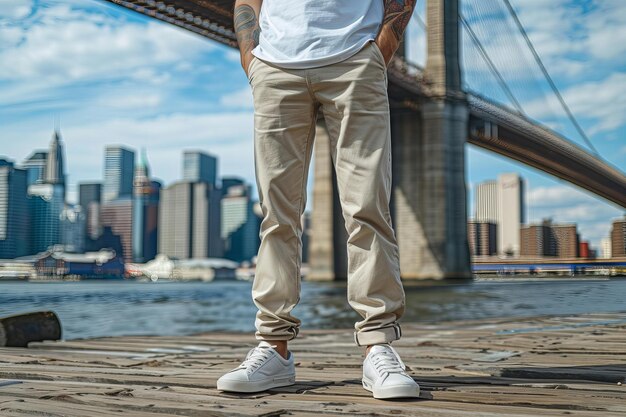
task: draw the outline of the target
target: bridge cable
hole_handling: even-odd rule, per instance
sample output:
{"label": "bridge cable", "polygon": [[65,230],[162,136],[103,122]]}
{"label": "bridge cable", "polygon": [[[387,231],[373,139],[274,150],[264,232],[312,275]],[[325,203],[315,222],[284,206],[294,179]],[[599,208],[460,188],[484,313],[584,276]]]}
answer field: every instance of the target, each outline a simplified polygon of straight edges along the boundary
{"label": "bridge cable", "polygon": [[[505,76],[507,72],[511,73],[511,78],[505,77],[512,91],[521,92],[515,96],[521,98],[536,88],[541,90],[540,84],[534,77],[530,79],[517,76],[510,72],[525,67],[529,70],[524,72],[532,71],[527,56],[532,61],[525,45],[523,48],[518,36],[512,31],[510,25],[506,23],[507,12],[498,0],[480,0],[474,2],[474,9],[468,8],[468,12],[478,13],[474,16],[481,24],[472,24],[473,29],[476,34],[483,42],[485,50],[489,50],[486,40],[498,40],[494,46],[498,48],[498,42],[508,50],[515,49],[518,53],[498,53],[490,56],[501,72]],[[503,19],[495,18],[494,12],[499,16],[501,10]],[[472,22],[472,19],[467,19],[469,16],[465,15],[468,22]]]}
{"label": "bridge cable", "polygon": [[570,120],[578,132],[597,157],[601,158],[601,157],[597,150],[578,122],[560,93],[556,85],[552,79],[532,43],[516,12],[513,8],[509,0],[502,0],[513,18],[518,28],[519,29],[542,72],[559,101],[566,112]]}
{"label": "bridge cable", "polygon": [[[489,56],[481,42],[475,33],[459,11],[459,17],[466,28],[473,42],[478,49],[483,59],[484,59],[493,75],[498,79],[498,82],[505,93],[512,103],[520,113],[525,115],[525,112],[519,102],[514,95],[512,91],[495,65],[493,61]],[[427,25],[419,13],[414,13],[412,17],[424,31],[427,31]]]}
{"label": "bridge cable", "polygon": [[459,13],[459,18],[466,29],[476,47],[477,47],[483,59],[484,59],[493,75],[497,78],[498,82],[510,100],[521,114],[526,115],[520,103],[516,98],[500,72],[497,68],[473,30],[461,13]]}

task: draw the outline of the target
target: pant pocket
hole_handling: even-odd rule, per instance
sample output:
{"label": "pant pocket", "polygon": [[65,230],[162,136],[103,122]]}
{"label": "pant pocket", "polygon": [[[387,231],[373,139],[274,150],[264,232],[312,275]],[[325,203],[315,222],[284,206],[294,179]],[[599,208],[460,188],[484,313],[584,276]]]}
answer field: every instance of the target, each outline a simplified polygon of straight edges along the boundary
{"label": "pant pocket", "polygon": [[258,59],[256,56],[253,56],[253,57],[248,65],[247,71],[247,75],[248,81],[250,84],[252,80],[252,74],[254,65]]}
{"label": "pant pocket", "polygon": [[386,68],[385,59],[383,54],[380,48],[376,42],[375,41],[371,41],[373,42],[370,42],[371,46],[374,51],[374,53],[377,57],[380,63]]}

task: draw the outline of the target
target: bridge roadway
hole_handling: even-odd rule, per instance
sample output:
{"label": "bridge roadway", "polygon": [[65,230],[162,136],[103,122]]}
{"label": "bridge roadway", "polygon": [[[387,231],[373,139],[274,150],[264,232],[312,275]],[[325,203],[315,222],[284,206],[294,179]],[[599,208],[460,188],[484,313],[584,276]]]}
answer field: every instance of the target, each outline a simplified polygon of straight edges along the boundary
{"label": "bridge roadway", "polygon": [[[516,160],[576,185],[620,206],[626,208],[626,175],[620,170],[603,160],[593,155],[557,133],[518,113],[470,91],[467,95],[470,114],[468,138],[469,143]],[[238,45],[232,24],[234,0],[105,0],[185,29],[234,48]],[[409,64],[399,57],[395,57],[388,70],[390,103],[393,109],[409,108],[419,112],[423,101],[430,96],[428,80],[424,79],[421,69]]]}

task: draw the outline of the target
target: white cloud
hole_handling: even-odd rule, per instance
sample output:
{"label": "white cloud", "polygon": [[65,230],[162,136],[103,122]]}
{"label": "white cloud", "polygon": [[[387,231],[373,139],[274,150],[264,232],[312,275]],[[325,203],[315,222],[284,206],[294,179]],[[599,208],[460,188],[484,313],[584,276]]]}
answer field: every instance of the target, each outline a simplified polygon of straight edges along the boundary
{"label": "white cloud", "polygon": [[231,108],[253,108],[253,99],[250,87],[245,88],[227,95],[221,97],[220,102],[222,105]]}
{"label": "white cloud", "polygon": [[[591,135],[603,132],[610,131],[624,125],[626,121],[626,72],[614,73],[600,81],[582,82],[563,91],[562,95],[574,113],[580,118],[592,119],[595,123],[593,128],[587,133]],[[528,113],[540,119],[552,115],[554,109],[559,106],[556,96],[552,96],[548,100],[542,99],[530,102],[524,106]]]}
{"label": "white cloud", "polygon": [[614,65],[620,62],[626,62],[626,42],[615,42],[619,39],[626,39],[626,3],[621,0],[593,0],[589,2],[579,2],[575,3],[565,0],[516,0],[511,2],[516,8],[523,24],[540,55],[550,63],[557,63],[570,54],[580,54],[585,63],[588,67],[598,64],[602,60]]}
{"label": "white cloud", "polygon": [[118,94],[104,95],[96,100],[95,105],[102,107],[109,107],[116,110],[135,109],[156,108],[163,103],[162,95],[157,92],[148,92],[144,94],[140,94],[135,91],[124,95]]}
{"label": "white cloud", "polygon": [[235,62],[240,63],[240,61],[241,57],[239,52],[237,50],[233,49],[229,49],[224,55],[226,59],[232,62]]}
{"label": "white cloud", "polygon": [[139,67],[135,71],[128,75],[128,78],[136,81],[154,85],[162,85],[171,80],[171,74],[166,71],[158,71],[154,68],[146,67]]}
{"label": "white cloud", "polygon": [[18,27],[5,27],[0,29],[0,40],[3,45],[13,45],[18,43],[23,37],[25,32],[22,28]]}
{"label": "white cloud", "polygon": [[67,5],[59,5],[43,9],[38,12],[40,18],[26,30],[8,26],[0,26],[0,38],[14,40],[0,48],[0,79],[9,80],[15,83],[33,80],[38,87],[43,86],[47,88],[92,80],[116,79],[128,76],[138,76],[149,82],[167,81],[166,75],[157,73],[149,67],[180,64],[210,50],[212,44],[188,34],[174,27],[155,22],[145,24],[128,22],[103,15],[76,10]]}
{"label": "white cloud", "polygon": [[0,0],[0,19],[21,19],[29,15],[32,9],[33,1],[31,0]]}
{"label": "white cloud", "polygon": [[607,61],[612,61],[614,64],[626,62],[626,19],[626,3],[622,0],[604,0],[600,1],[594,1],[594,6],[585,21],[587,32],[587,38],[585,44],[586,49],[593,57]]}
{"label": "white cloud", "polygon": [[539,208],[540,207],[546,208],[560,207],[564,205],[569,205],[582,202],[586,202],[590,200],[588,196],[582,192],[569,187],[561,186],[553,186],[535,187],[529,190],[526,197],[529,205]]}
{"label": "white cloud", "polygon": [[612,219],[620,216],[621,210],[610,204],[572,186],[557,185],[559,186],[547,186],[531,188],[527,193],[528,215],[528,223],[536,223],[546,218],[552,218],[555,223],[567,223],[572,222],[577,224],[581,239],[590,241],[596,248],[600,245],[600,240],[608,235]]}
{"label": "white cloud", "polygon": [[[530,51],[524,41],[503,3],[498,0],[487,0],[482,8],[472,7],[472,3],[464,3],[463,12],[467,20],[498,69],[508,82],[537,79],[541,74]],[[571,8],[565,7],[565,0],[528,0],[512,2],[519,10],[519,15],[540,55],[552,65],[548,65],[552,71],[570,70],[563,60],[565,54],[580,49],[570,37],[569,27],[576,22],[577,15],[572,12]],[[463,28],[464,50],[469,58],[464,61],[466,71],[479,71],[483,76],[492,77],[482,57],[478,55],[476,48]],[[551,57],[559,57],[559,64],[551,62]]]}

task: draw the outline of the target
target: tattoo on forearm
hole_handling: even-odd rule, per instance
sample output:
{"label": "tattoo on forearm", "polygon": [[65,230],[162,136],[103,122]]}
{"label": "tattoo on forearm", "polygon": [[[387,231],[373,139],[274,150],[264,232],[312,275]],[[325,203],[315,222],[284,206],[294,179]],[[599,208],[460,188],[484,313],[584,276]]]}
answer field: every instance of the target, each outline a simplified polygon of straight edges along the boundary
{"label": "tattoo on forearm", "polygon": [[389,25],[392,32],[397,40],[400,41],[411,17],[417,0],[384,0],[384,13],[383,26]]}
{"label": "tattoo on forearm", "polygon": [[257,46],[259,42],[260,29],[258,19],[254,10],[251,6],[245,4],[235,8],[234,13],[234,27],[239,45],[240,49],[243,53],[247,53]]}

